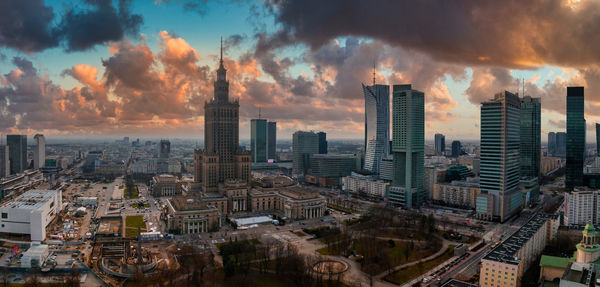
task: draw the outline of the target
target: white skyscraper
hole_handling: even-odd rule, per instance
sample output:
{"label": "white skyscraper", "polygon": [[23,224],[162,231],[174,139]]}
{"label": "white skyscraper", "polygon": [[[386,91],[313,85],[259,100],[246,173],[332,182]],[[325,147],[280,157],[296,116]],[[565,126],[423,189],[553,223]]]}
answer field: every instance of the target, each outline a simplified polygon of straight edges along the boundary
{"label": "white skyscraper", "polygon": [[45,166],[45,139],[44,135],[40,134],[36,134],[34,137],[35,144],[34,153],[34,169],[38,169]]}

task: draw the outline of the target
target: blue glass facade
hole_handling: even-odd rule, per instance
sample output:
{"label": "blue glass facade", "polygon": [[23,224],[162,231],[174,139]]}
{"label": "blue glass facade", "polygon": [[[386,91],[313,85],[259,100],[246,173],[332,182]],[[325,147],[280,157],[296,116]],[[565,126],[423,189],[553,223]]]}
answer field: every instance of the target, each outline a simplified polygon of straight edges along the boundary
{"label": "blue glass facade", "polygon": [[263,119],[251,119],[251,142],[252,162],[254,163],[267,162],[267,120]]}
{"label": "blue glass facade", "polygon": [[538,177],[540,172],[541,135],[541,103],[539,98],[533,98],[526,96],[521,99],[520,130],[521,128],[520,147],[521,177]]}
{"label": "blue glass facade", "polygon": [[389,95],[389,85],[380,85],[366,86],[362,85],[365,102],[365,156],[364,169],[379,175],[380,164],[381,160],[386,157],[389,152],[388,143],[390,138],[389,134],[390,128],[389,104],[390,100]]}
{"label": "blue glass facade", "polygon": [[567,87],[567,131],[566,154],[566,162],[565,187],[569,190],[573,190],[574,187],[583,185],[583,173],[585,145],[585,139],[586,125],[584,115],[584,87]]}

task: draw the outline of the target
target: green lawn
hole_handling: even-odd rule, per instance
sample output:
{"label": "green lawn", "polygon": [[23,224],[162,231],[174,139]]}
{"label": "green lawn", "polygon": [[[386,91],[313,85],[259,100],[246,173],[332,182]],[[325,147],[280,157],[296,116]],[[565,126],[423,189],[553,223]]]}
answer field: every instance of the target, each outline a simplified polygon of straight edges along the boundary
{"label": "green lawn", "polygon": [[130,190],[127,188],[125,188],[124,193],[124,197],[130,199],[135,199],[139,197],[139,191],[137,186],[136,184],[132,190]]}
{"label": "green lawn", "polygon": [[143,220],[143,216],[141,215],[136,215],[132,216],[127,216],[126,219],[126,234],[125,232],[126,237],[136,237],[138,234],[138,227],[142,228],[141,229],[141,232],[145,232],[147,231],[145,222]]}
{"label": "green lawn", "polygon": [[454,245],[450,245],[448,249],[445,253],[438,257],[432,260],[428,261],[424,263],[414,265],[409,267],[395,272],[385,277],[385,280],[393,283],[399,285],[401,285],[417,277],[431,269],[441,264],[445,261],[454,256]]}

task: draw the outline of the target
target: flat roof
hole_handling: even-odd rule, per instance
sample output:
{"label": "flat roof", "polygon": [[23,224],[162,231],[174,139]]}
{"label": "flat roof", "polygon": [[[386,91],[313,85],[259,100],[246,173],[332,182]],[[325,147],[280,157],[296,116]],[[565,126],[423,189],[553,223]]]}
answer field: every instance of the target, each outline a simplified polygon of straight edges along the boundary
{"label": "flat roof", "polygon": [[486,255],[483,259],[504,263],[515,265],[519,265],[521,261],[517,256],[518,251],[526,244],[547,220],[556,218],[558,216],[542,213],[537,213],[531,217],[525,225],[524,225],[516,232]]}
{"label": "flat roof", "polygon": [[563,269],[566,269],[571,261],[571,258],[558,257],[554,256],[542,255],[539,266],[544,267],[551,267]]}
{"label": "flat roof", "polygon": [[479,285],[474,284],[458,280],[454,279],[451,279],[440,286],[443,287],[479,287]]}
{"label": "flat roof", "polygon": [[238,226],[250,225],[255,224],[268,223],[272,222],[272,218],[267,216],[255,216],[257,217],[239,218],[233,219],[231,220],[235,221]]}
{"label": "flat roof", "polygon": [[1,207],[7,208],[20,209],[24,209],[35,210],[40,208],[48,201],[52,200],[56,196],[59,191],[55,190],[39,190],[30,190],[24,193],[20,196],[15,199],[15,200],[4,203]]}
{"label": "flat roof", "polygon": [[212,209],[201,198],[197,197],[188,197],[181,196],[177,197],[174,197],[168,200],[176,211],[184,211],[201,210],[205,210]]}

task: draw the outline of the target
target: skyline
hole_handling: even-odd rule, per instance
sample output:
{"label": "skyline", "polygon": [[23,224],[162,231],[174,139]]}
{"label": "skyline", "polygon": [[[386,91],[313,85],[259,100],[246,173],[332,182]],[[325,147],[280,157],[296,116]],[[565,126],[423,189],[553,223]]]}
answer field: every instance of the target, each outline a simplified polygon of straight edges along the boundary
{"label": "skyline", "polygon": [[[479,140],[479,103],[501,91],[521,92],[519,80],[525,78],[525,94],[542,99],[542,133],[565,131],[566,85],[583,85],[586,89],[587,143],[595,138],[594,124],[600,120],[597,56],[589,52],[597,46],[591,33],[600,29],[597,25],[579,25],[567,35],[586,44],[576,46],[580,51],[568,51],[568,47],[553,47],[550,42],[563,30],[552,31],[536,25],[514,37],[516,43],[500,51],[484,42],[517,32],[517,26],[499,27],[470,14],[471,23],[456,17],[473,10],[497,18],[509,11],[494,9],[494,5],[469,2],[446,13],[445,18],[424,27],[406,27],[399,33],[390,28],[369,30],[373,24],[357,27],[338,17],[330,20],[320,13],[311,14],[294,1],[285,1],[281,4],[230,1],[192,5],[193,1],[99,1],[95,7],[75,1],[41,1],[6,1],[4,11],[13,10],[20,21],[27,24],[10,35],[2,34],[0,72],[0,133],[45,134],[50,141],[52,137],[104,137],[203,138],[203,102],[211,98],[219,50],[219,37],[223,35],[225,47],[225,65],[229,73],[232,97],[241,99],[240,139],[250,139],[250,119],[257,117],[260,107],[264,118],[278,122],[279,139],[289,138],[295,130],[324,130],[331,139],[361,139],[364,135],[364,105],[361,83],[370,84],[375,63],[377,84],[412,84],[415,89],[424,91],[426,99],[426,137],[429,141],[440,131],[450,139]],[[560,1],[521,3],[510,1],[504,4],[505,9],[517,4],[521,10],[510,16],[531,24],[537,19],[555,17],[552,26],[578,18],[589,24],[600,16],[600,4],[582,0],[570,7]],[[94,21],[117,19],[113,33],[94,33]],[[433,16],[442,4],[436,3],[410,6],[420,16]],[[455,41],[450,41],[433,28],[450,23],[467,26],[459,31],[449,30]],[[306,20],[312,16],[316,23],[346,23],[318,31]],[[361,2],[348,2],[349,14],[360,10]],[[453,42],[457,47],[440,52],[434,49]],[[400,24],[404,21],[383,17],[385,24]],[[482,30],[496,28],[498,36],[485,35]],[[41,28],[46,33],[31,34],[27,28]],[[0,27],[15,29],[7,19]],[[542,8],[551,9],[552,13],[541,13]],[[469,50],[467,44],[478,44]],[[532,49],[540,44],[544,49]]]}

